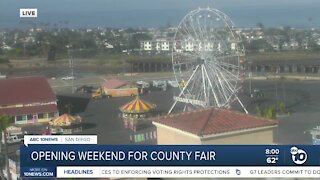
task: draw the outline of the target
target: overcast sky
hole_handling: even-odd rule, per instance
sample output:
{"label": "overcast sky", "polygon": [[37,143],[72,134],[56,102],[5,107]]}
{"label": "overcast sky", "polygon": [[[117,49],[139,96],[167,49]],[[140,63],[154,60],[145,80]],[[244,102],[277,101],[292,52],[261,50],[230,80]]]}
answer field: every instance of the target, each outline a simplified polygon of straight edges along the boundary
{"label": "overcast sky", "polygon": [[301,6],[312,5],[316,6],[319,5],[319,0],[0,0],[1,4],[0,9],[2,11],[7,9],[12,10],[22,7],[36,7],[48,12],[54,12],[58,9],[60,12],[75,11],[81,12],[92,11],[125,11],[130,10],[173,9],[193,9],[199,6],[209,6],[218,8],[247,7],[251,7],[267,9],[272,8],[290,8],[290,6],[294,6],[301,5]]}
{"label": "overcast sky", "polygon": [[[200,7],[206,7],[208,6],[216,8],[226,13],[234,20],[236,24],[241,24],[245,25],[249,24],[253,25],[260,21],[266,21],[265,24],[285,25],[286,22],[295,25],[301,25],[309,23],[308,19],[314,21],[314,24],[319,22],[320,16],[320,0],[0,0],[0,26],[10,26],[10,24],[19,24],[19,8],[38,8],[39,17],[37,21],[45,21],[50,22],[66,20],[72,25],[84,25],[93,26],[99,24],[109,26],[142,26],[157,25],[156,20],[160,26],[169,21],[173,24],[177,23],[183,16],[191,10]],[[292,18],[292,22],[290,22],[289,18]]]}

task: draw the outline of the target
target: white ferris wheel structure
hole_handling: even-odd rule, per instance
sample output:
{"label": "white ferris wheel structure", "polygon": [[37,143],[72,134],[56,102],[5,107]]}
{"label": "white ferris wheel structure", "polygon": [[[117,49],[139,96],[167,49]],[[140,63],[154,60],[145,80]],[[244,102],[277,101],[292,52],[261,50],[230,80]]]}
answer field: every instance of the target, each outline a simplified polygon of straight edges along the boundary
{"label": "white ferris wheel structure", "polygon": [[245,112],[249,113],[237,95],[241,88],[241,82],[243,77],[241,63],[244,56],[244,48],[241,39],[240,34],[235,30],[234,25],[229,17],[219,10],[209,8],[199,8],[190,12],[182,19],[177,28],[175,34],[172,47],[172,64],[174,73],[176,80],[179,84],[180,91],[179,95],[174,97],[174,102],[169,111],[170,114],[179,102],[184,104],[183,112],[190,108],[205,108],[209,107],[228,108],[233,101],[238,101]]}

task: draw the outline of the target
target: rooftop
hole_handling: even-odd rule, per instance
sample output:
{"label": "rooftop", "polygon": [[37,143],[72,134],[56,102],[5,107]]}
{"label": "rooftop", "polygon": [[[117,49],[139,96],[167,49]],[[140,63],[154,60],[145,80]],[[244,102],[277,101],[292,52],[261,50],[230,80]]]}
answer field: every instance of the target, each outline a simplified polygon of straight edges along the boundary
{"label": "rooftop", "polygon": [[6,105],[25,104],[43,102],[47,102],[56,101],[56,97],[53,91],[46,78],[41,76],[33,76],[29,77],[23,77],[3,79],[0,79],[0,105]]}
{"label": "rooftop", "polygon": [[262,127],[275,126],[278,124],[276,121],[272,120],[245,114],[228,110],[215,108],[208,108],[210,109],[199,110],[188,112],[179,113],[171,115],[164,116],[150,119],[154,122],[171,127],[190,133],[200,136],[205,136],[243,130],[253,129]]}
{"label": "rooftop", "polygon": [[106,81],[101,85],[104,87],[108,89],[116,89],[126,85],[128,85],[128,84],[127,82],[116,79],[111,79]]}
{"label": "rooftop", "polygon": [[137,96],[135,99],[125,104],[119,108],[121,112],[128,113],[146,113],[156,108],[156,105],[153,104],[142,99]]}

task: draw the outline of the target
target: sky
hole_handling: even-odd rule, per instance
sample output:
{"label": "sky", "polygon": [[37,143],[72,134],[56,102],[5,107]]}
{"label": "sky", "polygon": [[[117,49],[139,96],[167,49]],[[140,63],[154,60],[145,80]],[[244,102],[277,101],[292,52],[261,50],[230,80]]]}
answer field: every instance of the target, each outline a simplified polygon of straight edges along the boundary
{"label": "sky", "polygon": [[[48,22],[52,24],[58,24],[59,21],[68,22],[68,26],[73,27],[159,27],[169,24],[175,25],[189,12],[198,7],[205,7],[209,6],[225,12],[239,27],[254,26],[259,22],[261,22],[268,26],[316,27],[319,27],[320,21],[320,0],[0,0],[0,28],[15,27],[23,27],[28,26],[28,22],[33,22],[37,23],[44,22]],[[38,18],[19,18],[19,8],[38,8]]]}

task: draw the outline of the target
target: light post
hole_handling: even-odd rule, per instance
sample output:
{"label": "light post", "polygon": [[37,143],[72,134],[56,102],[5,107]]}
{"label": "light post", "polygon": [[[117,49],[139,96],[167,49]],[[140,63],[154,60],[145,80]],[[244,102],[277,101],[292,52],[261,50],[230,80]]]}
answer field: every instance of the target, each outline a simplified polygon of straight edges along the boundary
{"label": "light post", "polygon": [[[277,113],[279,109],[279,105],[278,92],[278,82],[279,81],[275,80],[275,86],[276,100],[276,109]],[[276,76],[278,76],[279,72],[279,71],[278,67],[276,71]]]}
{"label": "light post", "polygon": [[251,98],[252,96],[252,61],[247,62],[249,63],[249,92]]}
{"label": "light post", "polygon": [[72,83],[71,81],[72,85],[72,91],[70,92],[74,93],[74,66],[73,62],[74,64],[73,60],[73,56],[72,52],[73,54],[72,50],[68,49],[69,62],[69,66],[71,73],[70,73],[72,78],[71,79]]}
{"label": "light post", "polygon": [[286,109],[286,92],[285,83],[283,79],[281,81],[282,85],[282,89],[283,93],[282,91],[283,95],[283,104],[285,109],[284,110]]}

